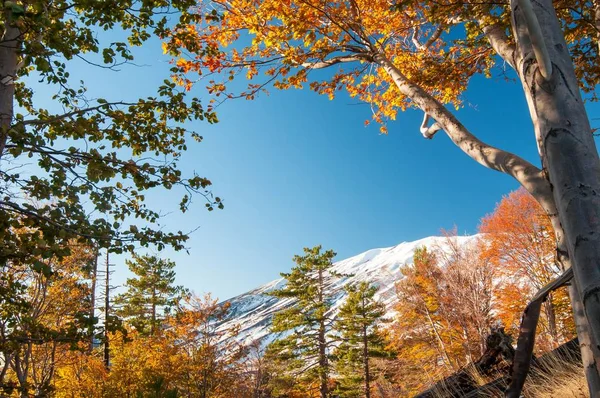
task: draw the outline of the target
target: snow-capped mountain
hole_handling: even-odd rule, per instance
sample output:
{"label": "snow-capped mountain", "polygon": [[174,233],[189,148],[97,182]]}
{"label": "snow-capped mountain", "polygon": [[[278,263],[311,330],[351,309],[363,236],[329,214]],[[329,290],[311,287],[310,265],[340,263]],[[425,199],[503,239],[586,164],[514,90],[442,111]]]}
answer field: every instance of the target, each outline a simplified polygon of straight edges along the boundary
{"label": "snow-capped mountain", "polygon": [[[335,296],[332,311],[336,311],[343,304],[346,294],[343,288],[348,282],[370,281],[380,287],[376,297],[387,306],[389,315],[393,312],[392,307],[396,300],[395,285],[401,275],[399,271],[400,267],[413,262],[413,255],[416,249],[424,246],[432,250],[444,250],[447,241],[447,237],[429,237],[412,242],[404,242],[392,247],[373,249],[341,261],[334,262],[333,270],[339,274],[353,276],[336,278],[333,282],[332,290]],[[280,278],[226,301],[231,304],[228,319],[219,327],[228,328],[237,324],[241,329],[237,339],[242,343],[250,343],[257,340],[267,343],[275,337],[270,332],[271,319],[274,313],[288,307],[294,302],[291,298],[279,299],[269,295],[267,293],[280,288],[285,284],[285,280]],[[455,237],[461,245],[475,240],[477,236]]]}

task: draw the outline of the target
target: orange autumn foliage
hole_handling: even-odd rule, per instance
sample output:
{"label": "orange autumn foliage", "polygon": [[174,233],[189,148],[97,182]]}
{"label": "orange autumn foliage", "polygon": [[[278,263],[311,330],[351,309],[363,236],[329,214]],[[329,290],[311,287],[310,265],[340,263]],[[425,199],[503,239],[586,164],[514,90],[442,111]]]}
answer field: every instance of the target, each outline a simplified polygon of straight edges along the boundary
{"label": "orange autumn foliage", "polygon": [[[395,119],[398,111],[413,105],[409,99],[402,95],[382,67],[375,65],[368,51],[369,47],[387,54],[396,65],[401,65],[406,76],[424,87],[441,102],[460,107],[462,103],[460,96],[473,74],[487,72],[493,63],[492,48],[478,48],[462,41],[441,39],[430,44],[425,52],[418,53],[408,35],[424,43],[433,34],[440,34],[447,30],[442,26],[440,32],[435,26],[442,22],[435,7],[423,2],[405,2],[403,10],[397,9],[384,0],[360,0],[327,2],[311,0],[268,0],[254,1],[244,0],[210,1],[199,0],[197,12],[204,17],[202,22],[169,32],[162,50],[173,55],[176,68],[175,81],[188,89],[198,81],[204,82],[207,90],[218,101],[229,98],[253,99],[270,86],[280,89],[307,87],[333,100],[340,90],[346,91],[349,96],[372,105],[374,120],[379,123]],[[444,7],[447,18],[458,17],[462,8],[447,2]],[[333,72],[325,76],[311,72],[316,68],[328,67],[331,56],[335,58]],[[250,82],[239,91],[239,85],[231,84],[240,75]],[[194,43],[194,49],[189,48],[189,42]]]}
{"label": "orange autumn foliage", "polygon": [[395,308],[397,315],[391,328],[390,343],[397,353],[397,370],[401,375],[398,382],[404,396],[412,396],[438,380],[453,373],[462,367],[478,359],[485,349],[485,340],[495,322],[491,305],[494,292],[491,264],[482,252],[482,247],[476,239],[461,246],[453,236],[447,236],[444,244],[430,249],[420,248],[414,253],[414,262],[401,268],[402,278],[397,284],[398,303]]}
{"label": "orange autumn foliage", "polygon": [[64,398],[83,395],[93,398],[131,397],[167,397],[171,396],[225,398],[235,397],[251,398],[256,384],[253,375],[254,369],[246,356],[248,350],[233,340],[227,341],[226,337],[236,337],[237,329],[219,329],[219,322],[228,310],[228,306],[220,304],[209,296],[202,297],[192,296],[186,299],[185,306],[172,316],[166,319],[163,327],[153,335],[145,335],[131,329],[125,334],[118,332],[110,335],[110,369],[105,369],[101,358],[95,353],[72,352],[57,372],[57,398]]}
{"label": "orange autumn foliage", "polygon": [[[484,234],[487,244],[487,254],[494,261],[499,292],[496,298],[495,305],[498,310],[498,315],[508,330],[515,332],[518,328],[522,312],[531,297],[541,288],[559,275],[562,272],[555,259],[556,245],[553,228],[548,217],[533,197],[522,188],[504,197],[493,212],[482,219],[479,231]],[[550,299],[545,303],[542,319],[538,328],[538,336],[542,349],[548,349],[574,336],[574,329],[568,297],[565,288],[551,294]]]}
{"label": "orange autumn foliage", "polygon": [[0,288],[5,295],[15,288],[16,297],[5,296],[0,301],[0,396],[45,396],[55,390],[55,375],[60,367],[70,362],[73,350],[82,349],[87,346],[89,322],[87,318],[90,308],[90,287],[87,281],[95,256],[93,246],[71,242],[69,247],[71,254],[60,259],[54,257],[37,260],[37,265],[5,262],[0,268],[3,277],[0,283]]}
{"label": "orange autumn foliage", "polygon": [[[433,2],[415,0],[396,2],[385,0],[220,0],[214,1],[198,0],[195,12],[199,20],[166,32],[162,50],[173,56],[175,82],[189,90],[195,85],[202,85],[213,97],[212,103],[231,98],[255,99],[259,93],[271,87],[282,89],[309,87],[313,91],[333,99],[343,90],[351,97],[370,104],[374,121],[381,124],[396,118],[397,112],[416,105],[396,87],[392,78],[375,57],[383,55],[399,68],[407,78],[443,104],[450,104],[457,108],[463,104],[461,96],[473,76],[481,74],[489,77],[498,58],[481,29],[494,25],[505,31],[509,25],[509,9],[504,4],[445,0]],[[600,70],[595,61],[597,34],[587,21],[593,16],[586,2],[556,1],[556,7],[565,24],[566,35],[582,85],[589,92],[597,83]],[[320,73],[315,70],[330,67],[331,73]],[[232,82],[240,77],[248,82],[240,84]],[[381,132],[387,132],[387,126],[381,125]]]}

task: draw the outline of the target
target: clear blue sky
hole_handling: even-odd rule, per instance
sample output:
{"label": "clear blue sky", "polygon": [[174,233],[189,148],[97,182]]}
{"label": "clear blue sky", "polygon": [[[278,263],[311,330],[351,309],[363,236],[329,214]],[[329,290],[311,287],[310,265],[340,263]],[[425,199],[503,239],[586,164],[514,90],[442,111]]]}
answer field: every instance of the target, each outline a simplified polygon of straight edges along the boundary
{"label": "clear blue sky", "polygon": [[[518,186],[511,178],[478,165],[455,147],[442,132],[431,141],[423,139],[418,130],[423,115],[415,110],[400,114],[398,120],[389,124],[389,135],[380,135],[377,126],[364,127],[363,122],[370,117],[370,109],[342,95],[333,101],[307,90],[272,91],[254,101],[239,100],[227,102],[218,109],[220,123],[215,125],[199,122],[191,126],[204,136],[204,142],[190,145],[181,165],[186,172],[196,171],[214,181],[213,192],[224,199],[225,209],[208,213],[199,198],[191,210],[184,215],[173,213],[165,220],[168,228],[189,230],[200,227],[189,239],[190,254],[167,251],[160,254],[177,262],[177,282],[199,293],[212,292],[215,297],[226,299],[276,278],[292,266],[291,258],[304,247],[319,244],[337,251],[339,260],[377,246],[383,247],[438,234],[441,228],[449,229],[456,225],[460,233],[475,233],[481,217],[492,210],[501,197]],[[520,84],[498,77],[493,79],[475,78],[466,95],[466,106],[457,113],[465,125],[486,142],[517,153],[539,165],[532,127]],[[159,43],[153,42],[136,53],[136,61],[141,67],[123,66],[120,73],[96,70],[91,80],[88,65],[79,62],[73,74],[85,78],[92,96],[104,96],[113,100],[130,99],[153,94],[158,84],[168,76],[168,57],[162,55]],[[175,210],[178,204],[174,193],[163,192],[151,196],[150,202],[166,211]],[[126,275],[123,257],[116,261],[116,283],[122,283]],[[599,114],[597,104],[589,107],[591,118]],[[198,86],[192,94],[207,98]]]}

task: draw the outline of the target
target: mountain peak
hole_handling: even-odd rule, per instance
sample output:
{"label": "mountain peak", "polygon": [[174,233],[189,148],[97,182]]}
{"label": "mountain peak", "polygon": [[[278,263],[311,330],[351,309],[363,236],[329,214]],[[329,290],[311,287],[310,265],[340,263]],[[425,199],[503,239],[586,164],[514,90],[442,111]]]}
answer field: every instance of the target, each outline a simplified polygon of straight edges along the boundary
{"label": "mountain peak", "polygon": [[[371,249],[351,257],[335,262],[332,270],[345,276],[334,279],[332,288],[334,299],[332,311],[337,311],[344,301],[346,294],[343,288],[347,283],[366,281],[377,285],[380,289],[375,297],[386,305],[390,316],[393,312],[393,307],[396,301],[395,284],[401,277],[400,266],[413,263],[413,256],[416,249],[422,247],[426,247],[431,250],[446,250],[448,238],[443,236],[433,236],[410,242],[403,242],[393,247]],[[231,305],[227,320],[219,327],[228,329],[234,325],[240,326],[240,332],[237,338],[239,342],[248,344],[257,340],[267,343],[275,338],[270,331],[271,321],[273,314],[288,307],[294,303],[292,299],[281,299],[270,296],[268,292],[281,288],[285,283],[285,279],[279,278],[256,288],[248,292],[227,300]],[[451,237],[461,245],[475,241],[479,235]]]}

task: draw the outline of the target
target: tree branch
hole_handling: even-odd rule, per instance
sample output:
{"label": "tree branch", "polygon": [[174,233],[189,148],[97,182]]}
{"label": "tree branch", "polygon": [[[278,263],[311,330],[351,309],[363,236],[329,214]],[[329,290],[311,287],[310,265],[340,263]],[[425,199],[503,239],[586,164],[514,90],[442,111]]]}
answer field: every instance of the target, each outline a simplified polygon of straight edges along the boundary
{"label": "tree branch", "polygon": [[443,23],[439,25],[438,26],[429,38],[424,45],[425,49],[429,48],[440,37],[446,27],[447,26]]}
{"label": "tree branch", "polygon": [[326,60],[315,62],[306,62],[301,65],[304,67],[310,69],[321,69],[329,67],[339,63],[343,63],[361,61],[368,61],[372,59],[370,55],[363,53],[358,54],[350,55],[337,56],[330,58]]}
{"label": "tree branch", "polygon": [[419,28],[417,25],[413,30],[413,32],[411,38],[412,43],[414,44],[417,49],[421,51],[424,49],[424,45],[423,44],[419,42],[418,37],[419,32]]}
{"label": "tree branch", "polygon": [[[76,230],[66,225],[63,225],[43,215],[31,210],[26,209],[20,206],[15,203],[4,201],[0,201],[0,208],[2,208],[6,211],[13,211],[19,214],[35,218],[42,220],[51,225],[57,228],[73,234],[79,236],[90,239],[99,240],[107,240],[111,239],[105,236],[95,235],[84,233]],[[114,240],[119,240],[125,242],[125,239],[111,238]]]}
{"label": "tree branch", "polygon": [[21,123],[23,125],[43,125],[52,123],[89,112],[99,110],[105,108],[109,108],[112,106],[122,105],[123,106],[128,106],[137,105],[136,103],[118,102],[113,102],[111,103],[106,103],[95,106],[80,109],[70,112],[59,115],[53,116],[46,119],[42,119],[26,120]]}
{"label": "tree branch", "polygon": [[523,386],[530,367],[535,338],[535,334],[540,314],[542,304],[546,299],[549,293],[563,286],[571,280],[573,276],[573,269],[569,268],[564,273],[541,289],[531,300],[524,311],[520,327],[518,340],[512,367],[511,382],[506,394],[506,398],[516,398],[520,397]]}
{"label": "tree branch", "polygon": [[424,138],[428,139],[432,139],[435,134],[442,129],[440,125],[436,122],[431,126],[427,126],[430,119],[430,116],[426,113],[425,112],[423,121],[420,127],[420,131]]}
{"label": "tree branch", "polygon": [[514,69],[516,64],[515,61],[515,45],[510,42],[502,25],[497,23],[498,24],[487,25],[480,19],[479,24],[495,52]]}
{"label": "tree branch", "polygon": [[439,24],[434,31],[424,44],[420,43],[417,36],[418,36],[420,30],[418,26],[415,27],[412,34],[411,39],[412,42],[419,51],[423,51],[427,49],[432,45],[439,39],[447,25],[444,23]]}
{"label": "tree branch", "polygon": [[488,168],[508,174],[514,178],[537,199],[548,192],[549,186],[540,169],[516,155],[489,145],[481,141],[468,130],[445,106],[419,86],[413,83],[383,54],[375,55],[375,61],[384,68],[402,94],[411,99],[414,104],[435,120],[438,125],[443,129],[451,140],[465,153],[480,164]]}

